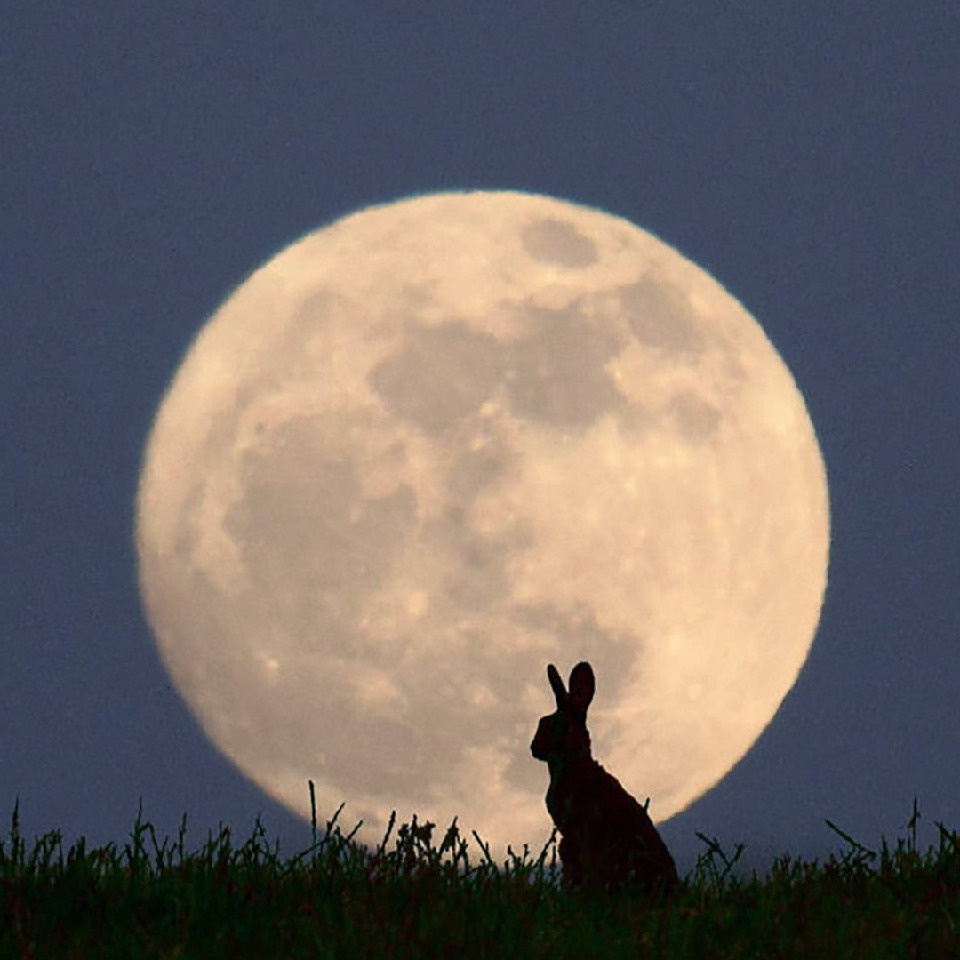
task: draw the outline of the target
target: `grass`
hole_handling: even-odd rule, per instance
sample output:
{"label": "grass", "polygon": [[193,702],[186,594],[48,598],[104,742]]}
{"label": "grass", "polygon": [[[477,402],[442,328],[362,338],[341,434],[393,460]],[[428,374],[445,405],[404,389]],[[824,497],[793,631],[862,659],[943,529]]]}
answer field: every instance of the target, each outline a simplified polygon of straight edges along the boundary
{"label": "grass", "polygon": [[827,821],[844,843],[844,851],[821,862],[778,857],[765,876],[738,877],[735,868],[743,845],[727,853],[715,839],[699,835],[706,847],[678,894],[668,903],[647,903],[631,893],[588,896],[564,890],[551,881],[557,858],[555,836],[534,861],[526,848],[498,869],[477,834],[485,857],[472,865],[455,820],[435,847],[430,823],[391,824],[376,851],[367,850],[340,830],[337,811],[320,834],[314,814],[312,846],[290,859],[281,858],[257,819],[252,835],[238,846],[226,826],[193,852],[186,848],[186,816],[175,840],[160,839],[139,813],[127,843],[90,849],[82,839],[66,850],[58,830],[38,838],[29,851],[20,830],[17,805],[8,837],[0,840],[0,958],[244,958],[507,958],[715,958],[926,958],[960,958],[960,836],[938,824],[939,844],[922,853],[916,847],[917,803],[906,833],[894,846],[871,851]]}

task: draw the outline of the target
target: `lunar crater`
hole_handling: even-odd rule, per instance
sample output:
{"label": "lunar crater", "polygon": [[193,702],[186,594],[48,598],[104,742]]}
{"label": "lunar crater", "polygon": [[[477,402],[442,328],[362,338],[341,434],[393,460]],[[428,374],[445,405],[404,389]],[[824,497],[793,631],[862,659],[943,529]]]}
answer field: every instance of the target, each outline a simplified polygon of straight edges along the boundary
{"label": "lunar crater", "polygon": [[598,256],[595,244],[572,223],[558,218],[546,218],[533,223],[522,229],[521,236],[524,249],[533,260],[557,265],[566,269],[580,269],[588,267],[597,262]]}

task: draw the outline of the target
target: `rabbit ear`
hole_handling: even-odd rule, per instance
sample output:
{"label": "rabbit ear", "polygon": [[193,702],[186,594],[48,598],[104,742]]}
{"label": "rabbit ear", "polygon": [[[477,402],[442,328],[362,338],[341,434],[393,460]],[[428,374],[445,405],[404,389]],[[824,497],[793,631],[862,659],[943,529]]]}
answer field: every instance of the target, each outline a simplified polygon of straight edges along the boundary
{"label": "rabbit ear", "polygon": [[561,677],[557,670],[553,664],[549,664],[547,670],[549,681],[555,695],[557,708],[562,710],[568,699],[566,690]]}
{"label": "rabbit ear", "polygon": [[586,662],[580,662],[572,669],[569,685],[569,702],[585,717],[589,705],[594,697],[595,689],[595,678],[590,664]]}

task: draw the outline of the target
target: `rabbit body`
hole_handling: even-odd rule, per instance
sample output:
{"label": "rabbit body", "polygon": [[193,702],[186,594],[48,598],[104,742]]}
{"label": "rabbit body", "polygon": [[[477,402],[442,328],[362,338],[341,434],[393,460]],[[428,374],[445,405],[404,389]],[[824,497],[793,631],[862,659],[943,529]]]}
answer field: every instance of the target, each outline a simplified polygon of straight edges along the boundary
{"label": "rabbit body", "polygon": [[571,674],[569,694],[553,664],[548,667],[548,676],[557,700],[557,712],[541,719],[530,749],[534,757],[548,763],[550,782],[546,799],[547,810],[562,837],[559,849],[566,884],[612,890],[632,881],[648,892],[670,893],[678,882],[675,862],[644,807],[626,791],[617,779],[592,758],[589,734],[586,727],[586,712],[596,687],[590,664],[578,663]]}

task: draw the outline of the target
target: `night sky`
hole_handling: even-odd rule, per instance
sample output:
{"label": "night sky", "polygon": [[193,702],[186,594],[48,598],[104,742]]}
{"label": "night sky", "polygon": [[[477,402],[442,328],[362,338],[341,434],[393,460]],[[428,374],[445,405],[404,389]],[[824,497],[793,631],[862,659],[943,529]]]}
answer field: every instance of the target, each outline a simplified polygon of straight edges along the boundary
{"label": "night sky", "polygon": [[352,0],[275,5],[238,0],[217,13],[193,2],[58,4],[36,0],[0,12],[0,832],[5,833],[18,796],[24,830],[123,843],[142,799],[144,815],[169,834],[188,813],[188,845],[223,821],[247,837],[257,813],[288,854],[309,843],[309,828],[247,781],[207,740],[166,676],[141,611],[133,539],[133,507],[144,444],[159,401],[195,333],[234,287],[287,243],[344,213],[413,194],[458,188],[524,189],[599,207],[647,228],[710,272],[760,320],[803,392],[827,465],[833,523],[829,584],[819,632],[798,682],[755,747],[718,786],[661,829],[685,871],[702,848],[696,831],[747,847],[745,859],[762,867],[778,852],[817,856],[842,848],[826,817],[867,845],[900,835],[917,796],[925,841],[935,838],[934,820],[960,829],[960,77],[960,6],[954,0],[852,4],[625,2],[531,4],[500,0],[425,5]]}

